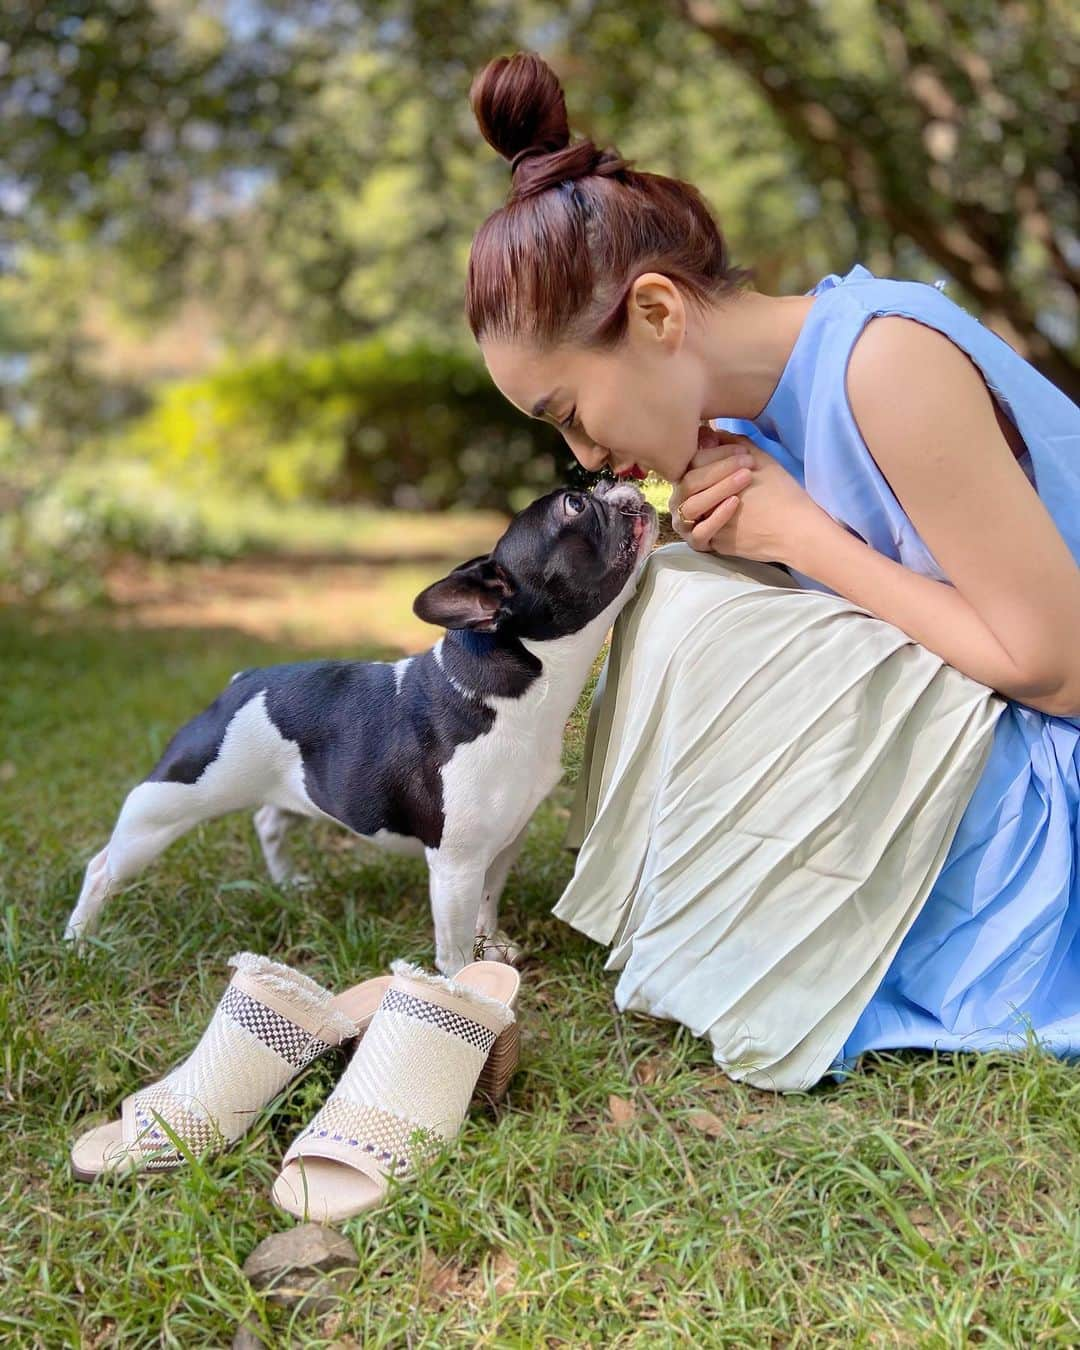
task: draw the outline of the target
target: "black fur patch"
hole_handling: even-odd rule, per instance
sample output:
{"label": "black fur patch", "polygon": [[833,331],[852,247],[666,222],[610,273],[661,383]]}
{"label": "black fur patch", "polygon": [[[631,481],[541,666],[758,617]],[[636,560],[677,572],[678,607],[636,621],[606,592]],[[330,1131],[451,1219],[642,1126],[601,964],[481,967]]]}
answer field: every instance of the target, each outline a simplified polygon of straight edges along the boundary
{"label": "black fur patch", "polygon": [[385,663],[314,661],[243,671],[209,707],[177,732],[147,780],[195,783],[219,754],[228,725],[242,706],[265,691],[268,718],[284,738],[299,746],[307,793],[319,808],[358,834],[373,835],[382,829],[416,838],[430,848],[440,845],[444,824],[441,769],[457,747],[490,731],[495,719],[487,697],[520,697],[539,674],[541,663],[516,641],[486,634],[454,633],[443,642],[441,667],[432,650],[410,660],[398,692],[393,667]]}

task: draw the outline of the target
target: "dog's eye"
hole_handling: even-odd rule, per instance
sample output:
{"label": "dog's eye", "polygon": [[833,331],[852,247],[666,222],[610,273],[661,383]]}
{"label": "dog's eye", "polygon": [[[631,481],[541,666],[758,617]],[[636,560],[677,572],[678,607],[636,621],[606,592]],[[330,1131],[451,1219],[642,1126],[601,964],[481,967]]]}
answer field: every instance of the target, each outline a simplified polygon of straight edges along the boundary
{"label": "dog's eye", "polygon": [[581,494],[573,493],[568,493],[564,498],[564,506],[568,513],[576,515],[584,511],[587,505],[585,498]]}

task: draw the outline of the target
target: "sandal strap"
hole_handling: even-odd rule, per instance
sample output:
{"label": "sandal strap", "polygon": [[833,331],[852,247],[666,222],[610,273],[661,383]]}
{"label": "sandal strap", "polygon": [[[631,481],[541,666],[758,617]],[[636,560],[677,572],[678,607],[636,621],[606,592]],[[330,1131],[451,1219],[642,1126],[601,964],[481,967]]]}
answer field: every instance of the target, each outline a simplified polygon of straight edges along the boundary
{"label": "sandal strap", "polygon": [[376,1180],[390,1176],[407,1177],[435,1155],[443,1142],[441,1137],[418,1122],[409,1120],[377,1107],[351,1101],[344,1097],[331,1097],[289,1148],[283,1160],[283,1166],[296,1159],[315,1157],[332,1159],[364,1172]]}
{"label": "sandal strap", "polygon": [[236,970],[228,988],[244,992],[264,1007],[277,1012],[292,1024],[332,1045],[357,1035],[356,1023],[335,1004],[334,996],[314,980],[291,967],[254,953],[240,952],[230,958],[228,965]]}
{"label": "sandal strap", "polygon": [[265,999],[253,996],[237,980],[228,987],[219,1005],[219,1012],[248,1031],[298,1072],[331,1049],[336,1042],[325,1039],[278,1010]]}
{"label": "sandal strap", "polygon": [[186,1161],[160,1123],[163,1119],[191,1151],[197,1154],[222,1145],[225,1141],[215,1123],[202,1114],[188,1110],[163,1082],[134,1093],[123,1101],[121,1109],[122,1133],[125,1157],[138,1156],[140,1169],[169,1170]]}
{"label": "sandal strap", "polygon": [[391,986],[384,996],[380,1006],[388,1014],[397,1014],[431,1026],[448,1035],[454,1036],[481,1053],[485,1060],[499,1033],[471,1016],[447,1006],[436,1003],[400,988]]}
{"label": "sandal strap", "polygon": [[258,1112],[307,1066],[356,1031],[354,1023],[331,1005],[331,995],[302,973],[250,953],[240,953],[229,962],[236,970],[197,1046],[188,1057],[157,1082],[138,1091],[123,1101],[123,1143],[157,1166],[176,1166],[182,1159],[161,1126],[160,1118],[196,1152],[235,1141],[249,1128]]}

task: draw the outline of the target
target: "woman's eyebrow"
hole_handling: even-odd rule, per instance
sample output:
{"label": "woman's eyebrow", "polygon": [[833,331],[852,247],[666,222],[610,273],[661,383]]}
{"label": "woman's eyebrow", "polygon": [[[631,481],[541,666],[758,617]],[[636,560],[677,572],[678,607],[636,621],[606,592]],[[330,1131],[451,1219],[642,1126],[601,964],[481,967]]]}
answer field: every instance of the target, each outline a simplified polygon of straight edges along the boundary
{"label": "woman's eyebrow", "polygon": [[549,402],[553,399],[558,391],[553,390],[539,399],[533,407],[531,415],[537,418],[542,417],[546,413]]}

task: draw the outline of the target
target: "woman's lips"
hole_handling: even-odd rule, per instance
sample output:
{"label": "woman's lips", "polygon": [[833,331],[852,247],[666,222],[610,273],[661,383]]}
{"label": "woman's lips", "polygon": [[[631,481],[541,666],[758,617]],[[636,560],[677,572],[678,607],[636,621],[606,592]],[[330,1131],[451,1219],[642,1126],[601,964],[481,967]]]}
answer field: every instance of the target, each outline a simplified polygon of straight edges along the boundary
{"label": "woman's lips", "polygon": [[615,475],[618,479],[628,479],[626,478],[641,480],[647,477],[647,472],[635,463],[624,469],[617,471]]}

